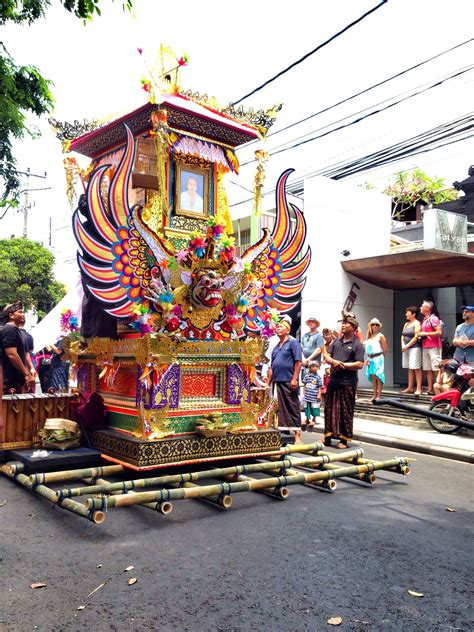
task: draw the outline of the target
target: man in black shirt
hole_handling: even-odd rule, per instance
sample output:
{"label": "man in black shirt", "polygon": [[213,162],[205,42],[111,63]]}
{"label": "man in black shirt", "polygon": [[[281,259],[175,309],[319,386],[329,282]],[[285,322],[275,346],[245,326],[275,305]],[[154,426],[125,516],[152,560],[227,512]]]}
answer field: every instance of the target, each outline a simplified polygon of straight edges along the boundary
{"label": "man in black shirt", "polygon": [[359,325],[354,316],[346,314],[342,320],[341,331],[341,337],[333,341],[329,347],[326,362],[331,365],[329,382],[327,386],[324,411],[325,415],[325,424],[324,441],[325,445],[330,446],[332,437],[339,439],[338,448],[348,448],[348,441],[352,438],[353,426],[353,420],[357,382],[357,371],[363,367],[364,359],[364,347],[354,334]]}
{"label": "man in black shirt", "polygon": [[0,337],[3,355],[2,360],[4,384],[3,389],[5,393],[14,390],[18,393],[23,393],[34,388],[35,378],[31,371],[31,361],[25,347],[25,339],[20,329],[25,325],[25,316],[22,303],[17,301],[6,307],[3,311],[4,322],[6,323],[1,331]]}

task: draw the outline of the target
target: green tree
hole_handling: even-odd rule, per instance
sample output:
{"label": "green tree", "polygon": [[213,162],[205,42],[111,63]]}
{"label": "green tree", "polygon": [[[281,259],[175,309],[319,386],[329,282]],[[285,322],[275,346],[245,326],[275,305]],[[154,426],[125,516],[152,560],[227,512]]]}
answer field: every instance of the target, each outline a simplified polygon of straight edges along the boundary
{"label": "green tree", "polygon": [[3,307],[17,299],[22,299],[26,309],[35,308],[40,319],[47,313],[59,302],[66,292],[64,285],[55,279],[53,273],[54,257],[52,253],[38,242],[23,238],[0,239],[0,306]]}
{"label": "green tree", "polygon": [[[16,204],[20,191],[20,175],[17,170],[12,150],[13,139],[20,139],[27,135],[34,136],[34,132],[29,130],[26,123],[26,114],[31,113],[39,116],[51,112],[54,101],[50,88],[51,82],[41,76],[40,72],[34,65],[18,66],[0,41],[0,178],[4,184],[4,191],[0,201],[0,206]],[[51,5],[51,0],[0,0],[0,27],[9,22],[20,24],[29,24],[45,16],[46,9]],[[84,21],[93,19],[94,14],[100,15],[100,0],[58,0],[67,11]],[[132,8],[132,0],[122,0],[122,6],[128,9]]]}

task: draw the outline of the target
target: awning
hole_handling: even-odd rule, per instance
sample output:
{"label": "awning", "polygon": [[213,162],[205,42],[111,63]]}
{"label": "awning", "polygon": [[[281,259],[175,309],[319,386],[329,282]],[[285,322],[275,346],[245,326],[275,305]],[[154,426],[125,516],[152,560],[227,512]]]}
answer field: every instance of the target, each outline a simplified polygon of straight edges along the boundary
{"label": "awning", "polygon": [[360,279],[380,287],[397,290],[468,285],[474,285],[474,243],[470,242],[469,247],[470,252],[466,255],[454,254],[438,251],[429,251],[422,249],[391,253],[385,255],[340,261],[344,270]]}

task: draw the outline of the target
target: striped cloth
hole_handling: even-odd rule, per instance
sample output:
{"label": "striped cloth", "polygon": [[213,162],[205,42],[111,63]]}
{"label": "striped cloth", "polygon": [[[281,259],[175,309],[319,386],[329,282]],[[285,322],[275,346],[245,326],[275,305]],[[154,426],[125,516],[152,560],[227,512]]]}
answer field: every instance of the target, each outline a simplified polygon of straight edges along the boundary
{"label": "striped cloth", "polygon": [[311,373],[307,373],[303,378],[303,383],[305,387],[304,400],[307,402],[317,402],[319,390],[322,386],[322,381],[321,377],[317,374]]}

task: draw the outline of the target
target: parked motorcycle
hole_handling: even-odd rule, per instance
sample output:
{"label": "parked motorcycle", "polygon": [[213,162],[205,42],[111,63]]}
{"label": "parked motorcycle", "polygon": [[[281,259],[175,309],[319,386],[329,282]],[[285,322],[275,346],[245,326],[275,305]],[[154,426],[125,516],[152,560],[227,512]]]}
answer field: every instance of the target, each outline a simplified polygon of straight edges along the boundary
{"label": "parked motorcycle", "polygon": [[[474,422],[474,367],[465,363],[460,365],[454,365],[451,367],[455,372],[453,380],[450,389],[432,397],[431,411],[460,420],[464,422]],[[441,433],[449,434],[462,430],[458,423],[451,423],[447,420],[429,416],[428,421],[432,428]]]}

